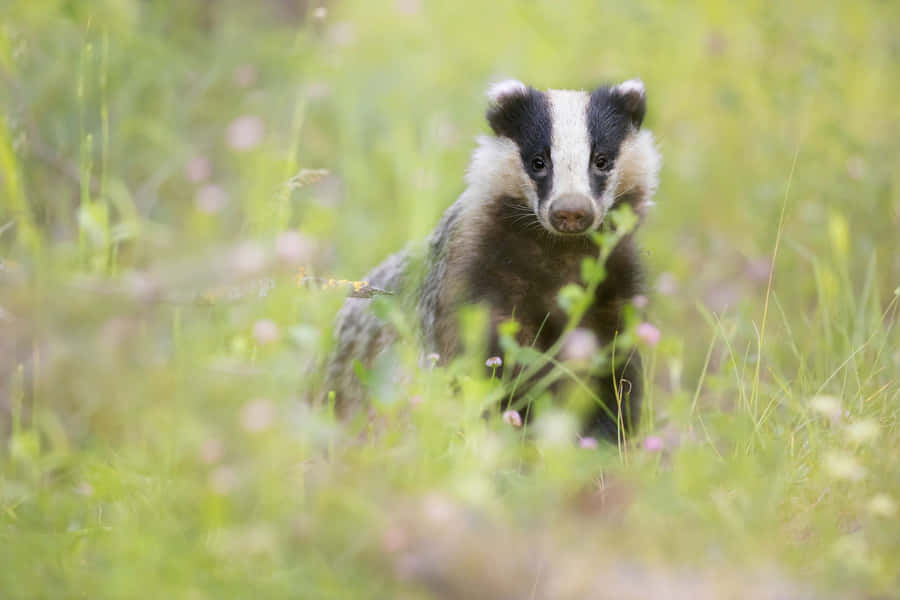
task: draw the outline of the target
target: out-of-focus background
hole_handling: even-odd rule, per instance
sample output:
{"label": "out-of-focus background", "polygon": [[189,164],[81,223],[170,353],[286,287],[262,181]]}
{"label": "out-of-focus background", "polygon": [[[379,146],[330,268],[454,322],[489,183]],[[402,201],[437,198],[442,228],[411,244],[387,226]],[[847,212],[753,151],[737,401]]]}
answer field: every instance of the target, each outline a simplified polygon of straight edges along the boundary
{"label": "out-of-focus background", "polygon": [[[895,2],[559,2],[289,1],[6,0],[0,17],[0,597],[56,597],[549,598],[889,598],[900,588],[900,335],[896,324],[900,277],[900,9]],[[566,414],[551,412],[533,436],[481,414],[479,402],[496,386],[476,368],[455,393],[440,369],[394,386],[379,381],[374,423],[340,421],[316,399],[333,317],[347,291],[298,284],[304,276],[353,280],[407,242],[422,239],[458,194],[475,136],[486,133],[484,88],[500,78],[517,77],[538,87],[586,88],[638,76],[648,86],[648,120],[665,159],[656,206],[641,231],[652,288],[643,343],[649,389],[642,431],[624,447],[581,448],[565,441]]]}

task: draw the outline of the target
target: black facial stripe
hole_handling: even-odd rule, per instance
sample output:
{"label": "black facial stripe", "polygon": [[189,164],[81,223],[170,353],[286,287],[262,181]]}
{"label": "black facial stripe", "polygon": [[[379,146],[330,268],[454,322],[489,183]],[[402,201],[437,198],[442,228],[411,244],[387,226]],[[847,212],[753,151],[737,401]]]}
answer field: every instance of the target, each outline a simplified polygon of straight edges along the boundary
{"label": "black facial stripe", "polygon": [[[551,154],[552,126],[549,101],[545,94],[529,86],[525,94],[515,94],[502,98],[500,103],[489,108],[487,114],[487,120],[496,134],[512,139],[519,148],[523,167],[535,183],[540,201],[544,201],[549,196],[553,178],[553,166]],[[541,177],[536,176],[531,167],[532,159],[537,155],[541,155],[544,159],[546,166],[545,174]]]}
{"label": "black facial stripe", "polygon": [[[591,95],[587,110],[587,120],[592,147],[592,154],[601,153],[605,154],[610,164],[614,162],[618,155],[621,144],[627,135],[631,126],[632,119],[618,98],[613,95],[610,87],[602,87],[595,90]],[[608,172],[596,173],[592,171],[590,175],[592,192],[597,196],[602,195],[608,179]]]}

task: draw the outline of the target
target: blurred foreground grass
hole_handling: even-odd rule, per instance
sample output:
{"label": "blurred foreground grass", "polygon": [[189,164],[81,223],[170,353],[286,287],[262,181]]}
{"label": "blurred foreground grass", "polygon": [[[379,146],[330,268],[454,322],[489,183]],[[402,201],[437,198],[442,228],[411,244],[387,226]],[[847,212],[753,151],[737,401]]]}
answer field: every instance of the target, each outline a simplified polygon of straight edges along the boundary
{"label": "blurred foreground grass", "polygon": [[[828,3],[500,2],[341,2],[318,9],[302,2],[186,2],[11,0],[0,8],[0,432],[0,597],[16,597],[587,598],[701,598],[896,597],[900,584],[900,335],[896,324],[900,274],[900,130],[900,11],[893,2]],[[377,384],[376,422],[341,422],[311,400],[320,391],[318,361],[331,345],[330,324],[346,290],[318,291],[297,284],[298,275],[353,279],[409,240],[422,238],[458,193],[474,135],[485,130],[483,88],[502,76],[516,76],[541,87],[583,87],[640,75],[650,91],[648,121],[666,158],[657,208],[641,233],[654,277],[649,318],[663,333],[657,346],[645,348],[649,393],[642,433],[623,448],[580,449],[565,441],[565,416],[554,413],[535,438],[478,414],[492,382],[480,379],[480,357],[466,357],[448,371],[418,371],[409,385]],[[765,294],[782,211],[784,220],[771,293]],[[469,373],[459,396],[448,391],[447,379]]]}

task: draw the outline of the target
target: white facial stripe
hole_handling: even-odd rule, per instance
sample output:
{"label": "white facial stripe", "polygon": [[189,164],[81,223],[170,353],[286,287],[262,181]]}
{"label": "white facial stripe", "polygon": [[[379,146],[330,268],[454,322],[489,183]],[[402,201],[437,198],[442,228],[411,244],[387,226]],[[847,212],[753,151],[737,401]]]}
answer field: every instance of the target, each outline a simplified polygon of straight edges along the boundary
{"label": "white facial stripe", "polygon": [[581,91],[570,91],[550,90],[548,94],[552,121],[552,137],[551,158],[553,166],[553,180],[551,196],[568,193],[591,194],[589,175],[589,169],[591,145],[587,121],[588,93]]}

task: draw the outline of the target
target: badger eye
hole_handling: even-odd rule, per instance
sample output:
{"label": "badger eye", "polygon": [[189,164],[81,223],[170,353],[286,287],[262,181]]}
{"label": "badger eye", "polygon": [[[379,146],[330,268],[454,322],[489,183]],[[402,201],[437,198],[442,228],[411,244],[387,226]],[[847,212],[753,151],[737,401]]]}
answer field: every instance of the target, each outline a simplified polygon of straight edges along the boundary
{"label": "badger eye", "polygon": [[544,174],[545,170],[546,172],[547,165],[545,160],[542,156],[538,155],[533,157],[531,161],[531,167],[534,172],[539,175]]}
{"label": "badger eye", "polygon": [[601,171],[605,171],[609,166],[609,161],[607,157],[603,154],[595,154],[593,161],[593,167],[597,170]]}

